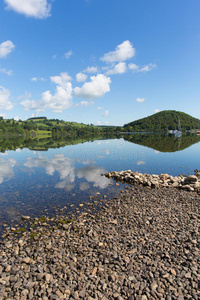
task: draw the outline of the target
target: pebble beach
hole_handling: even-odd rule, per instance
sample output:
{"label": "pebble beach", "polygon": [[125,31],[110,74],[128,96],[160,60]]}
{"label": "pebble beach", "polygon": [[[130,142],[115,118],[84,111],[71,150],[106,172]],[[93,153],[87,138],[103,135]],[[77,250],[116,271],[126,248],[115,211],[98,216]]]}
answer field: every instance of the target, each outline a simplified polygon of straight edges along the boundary
{"label": "pebble beach", "polygon": [[200,196],[196,191],[190,192],[188,190],[163,187],[152,188],[141,185],[135,185],[126,188],[112,199],[100,199],[101,207],[97,210],[93,210],[91,206],[87,208],[80,206],[79,213],[63,214],[53,218],[33,219],[24,217],[24,222],[28,223],[28,230],[15,232],[11,229],[5,232],[0,243],[0,299],[39,299],[43,300],[52,299],[83,299],[87,300],[98,299],[107,300],[111,299],[126,300],[139,299],[143,300],[158,299],[168,300],[175,299],[200,299]]}

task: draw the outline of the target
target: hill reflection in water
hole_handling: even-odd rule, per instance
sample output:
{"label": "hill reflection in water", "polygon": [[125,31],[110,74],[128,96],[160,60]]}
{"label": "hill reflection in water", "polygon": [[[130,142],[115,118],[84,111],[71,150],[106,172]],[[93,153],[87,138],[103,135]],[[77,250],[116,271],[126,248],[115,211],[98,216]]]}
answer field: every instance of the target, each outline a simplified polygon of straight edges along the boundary
{"label": "hill reflection in water", "polygon": [[132,143],[137,144],[148,147],[161,152],[174,152],[183,150],[200,141],[200,136],[199,136],[195,134],[187,134],[180,136],[182,137],[177,137],[172,134],[164,134],[148,133],[142,134],[144,133],[136,134],[128,134],[123,136],[124,140]]}

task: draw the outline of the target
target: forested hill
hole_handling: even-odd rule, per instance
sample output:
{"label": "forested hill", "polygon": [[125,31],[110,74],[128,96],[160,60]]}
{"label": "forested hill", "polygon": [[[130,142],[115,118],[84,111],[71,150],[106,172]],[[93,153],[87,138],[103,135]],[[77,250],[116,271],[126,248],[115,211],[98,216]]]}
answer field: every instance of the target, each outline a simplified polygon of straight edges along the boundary
{"label": "forested hill", "polygon": [[127,131],[138,132],[158,131],[162,131],[173,130],[178,129],[179,122],[179,118],[180,120],[181,130],[186,131],[184,130],[189,130],[196,129],[200,128],[200,120],[180,111],[171,110],[167,110],[165,111],[159,112],[148,117],[143,118],[129,123],[124,125],[124,129]]}

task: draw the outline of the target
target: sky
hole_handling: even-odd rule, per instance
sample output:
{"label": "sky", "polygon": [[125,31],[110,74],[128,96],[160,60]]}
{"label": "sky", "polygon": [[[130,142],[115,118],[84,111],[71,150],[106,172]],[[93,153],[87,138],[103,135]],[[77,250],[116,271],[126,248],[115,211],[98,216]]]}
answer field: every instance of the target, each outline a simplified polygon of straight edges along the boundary
{"label": "sky", "polygon": [[0,5],[0,117],[26,120],[31,117],[44,116],[57,119],[97,125],[123,125],[127,123],[153,114],[163,110],[175,110],[182,111],[200,119],[200,0],[74,0],[1,0]]}

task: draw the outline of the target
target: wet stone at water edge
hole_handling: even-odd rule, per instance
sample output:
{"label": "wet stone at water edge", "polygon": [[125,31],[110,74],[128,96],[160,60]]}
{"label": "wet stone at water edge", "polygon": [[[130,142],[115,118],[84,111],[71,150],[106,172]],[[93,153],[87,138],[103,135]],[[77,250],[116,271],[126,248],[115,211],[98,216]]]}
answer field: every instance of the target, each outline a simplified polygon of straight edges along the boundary
{"label": "wet stone at water edge", "polygon": [[195,175],[184,176],[186,175],[173,176],[166,174],[162,174],[158,175],[154,174],[153,175],[140,173],[137,171],[133,172],[130,170],[126,170],[128,171],[122,171],[118,172],[114,171],[107,173],[103,174],[108,178],[111,178],[115,180],[133,185],[135,184],[139,184],[152,188],[164,187],[169,188],[173,188],[184,189],[188,191],[192,191],[199,192],[200,190],[200,180],[197,175],[198,175],[197,171]]}
{"label": "wet stone at water edge", "polygon": [[84,210],[85,206],[79,207],[80,212],[74,216],[65,214],[52,218],[45,217],[41,219],[27,219],[23,222],[29,222],[29,228],[19,234],[9,229],[4,234],[4,238],[0,244],[0,299],[83,299],[87,300],[98,299],[107,300],[118,299],[127,300],[136,299],[140,300],[161,299],[173,300],[178,299],[200,299],[200,214],[200,197],[197,192],[189,193],[184,190],[166,188],[166,187],[152,189],[147,186],[138,185],[126,189],[110,200],[102,199],[104,205],[94,213],[88,205],[88,210]]}

